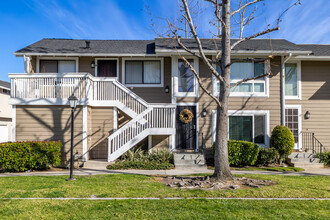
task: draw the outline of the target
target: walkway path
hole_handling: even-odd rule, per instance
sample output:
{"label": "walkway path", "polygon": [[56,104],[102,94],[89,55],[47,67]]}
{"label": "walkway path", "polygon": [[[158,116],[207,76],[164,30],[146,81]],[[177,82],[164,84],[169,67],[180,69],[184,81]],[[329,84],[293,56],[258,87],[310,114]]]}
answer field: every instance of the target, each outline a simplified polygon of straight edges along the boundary
{"label": "walkway path", "polygon": [[[88,175],[111,174],[124,174],[124,173],[128,174],[151,175],[184,175],[206,173],[212,173],[213,170],[202,169],[190,170],[175,170],[177,169],[169,170],[108,170],[104,168],[96,167],[94,168],[84,168],[74,171],[74,175]],[[232,170],[232,174],[261,174],[282,175],[311,175],[309,176],[316,175],[323,175],[330,176],[330,168],[313,168],[315,169],[310,169],[300,172],[287,172],[265,171],[248,171]],[[35,172],[13,173],[4,173],[0,174],[0,177],[9,176],[48,176],[65,175],[69,175],[69,170],[65,170],[61,171],[47,171]]]}

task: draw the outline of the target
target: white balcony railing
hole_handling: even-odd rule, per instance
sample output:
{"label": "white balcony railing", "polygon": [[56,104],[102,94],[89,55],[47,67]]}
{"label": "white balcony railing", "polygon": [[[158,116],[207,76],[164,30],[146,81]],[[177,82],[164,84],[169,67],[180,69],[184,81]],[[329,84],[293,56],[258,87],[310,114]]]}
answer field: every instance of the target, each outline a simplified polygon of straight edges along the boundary
{"label": "white balcony railing", "polygon": [[66,100],[69,96],[74,95],[79,99],[89,102],[96,101],[115,101],[120,103],[124,106],[137,114],[139,114],[148,108],[148,103],[117,81],[116,78],[106,78],[94,77],[88,73],[72,73],[62,74],[54,73],[50,74],[48,73],[42,74],[9,74],[11,81],[11,99],[31,102],[38,100]]}

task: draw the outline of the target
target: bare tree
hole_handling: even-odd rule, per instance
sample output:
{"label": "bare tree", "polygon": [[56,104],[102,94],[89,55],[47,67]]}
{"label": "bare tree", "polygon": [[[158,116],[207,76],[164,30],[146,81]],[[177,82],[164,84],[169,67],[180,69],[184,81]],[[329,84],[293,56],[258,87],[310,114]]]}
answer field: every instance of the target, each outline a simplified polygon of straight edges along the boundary
{"label": "bare tree", "polygon": [[[180,57],[193,72],[202,90],[212,98],[216,102],[217,106],[216,134],[215,151],[215,169],[212,177],[216,180],[232,180],[233,178],[230,170],[228,158],[228,148],[227,144],[228,138],[228,106],[230,90],[232,87],[248,81],[269,76],[270,74],[270,67],[265,74],[259,76],[243,79],[233,85],[230,82],[230,68],[233,63],[251,60],[261,62],[265,62],[269,65],[271,56],[261,59],[248,58],[237,60],[231,60],[231,52],[235,47],[241,43],[260,36],[279,30],[279,24],[283,15],[290,7],[281,14],[272,26],[268,24],[265,29],[249,36],[243,37],[243,31],[245,26],[251,21],[256,10],[256,4],[264,0],[253,0],[241,1],[237,8],[233,9],[231,5],[231,0],[204,0],[206,3],[211,4],[215,20],[214,25],[217,25],[218,33],[213,39],[215,48],[217,48],[217,52],[214,60],[206,55],[200,38],[198,34],[192,17],[190,8],[187,0],[181,0],[184,9],[182,16],[189,27],[189,31],[197,46],[198,50],[193,50],[186,46],[180,35],[180,29],[175,23],[171,23],[168,19],[161,18],[167,22],[170,37],[174,39],[178,48],[182,49],[189,54],[199,58],[208,68],[211,73],[220,83],[220,92],[218,97],[214,96],[202,83],[198,73],[185,57],[177,50]],[[231,40],[231,19],[237,14],[241,14],[241,20],[236,20],[241,26],[240,39]],[[249,6],[254,8],[248,17],[245,16]],[[221,71],[218,71],[214,64],[219,65]],[[300,4],[300,0],[293,5]],[[218,49],[219,44],[222,46]]]}
{"label": "bare tree", "polygon": [[[253,11],[249,11],[249,7],[246,7],[244,8],[234,15],[232,17],[234,21],[239,27],[239,39],[241,39],[243,38],[243,34],[244,28],[248,26],[255,17],[255,13],[257,9],[257,6],[256,6],[251,10]],[[239,0],[239,2],[238,7],[242,7],[243,5],[248,3],[248,0]]]}

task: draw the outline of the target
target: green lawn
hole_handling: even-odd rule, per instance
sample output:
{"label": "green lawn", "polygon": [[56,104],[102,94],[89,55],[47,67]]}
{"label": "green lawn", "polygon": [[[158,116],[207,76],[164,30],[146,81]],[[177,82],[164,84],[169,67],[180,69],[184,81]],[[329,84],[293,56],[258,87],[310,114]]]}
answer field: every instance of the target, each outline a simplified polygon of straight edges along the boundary
{"label": "green lawn", "polygon": [[69,182],[65,181],[68,176],[39,176],[17,177],[0,177],[0,198],[21,197],[89,197],[93,196],[102,197],[157,197],[161,198],[168,197],[262,197],[281,197],[302,198],[306,197],[313,198],[330,198],[330,178],[327,176],[293,176],[271,175],[238,175],[251,178],[272,180],[276,182],[276,185],[268,186],[259,189],[253,188],[233,190],[215,190],[211,191],[199,190],[189,190],[173,189],[164,185],[157,180],[157,177],[153,177],[141,175],[117,174],[113,175],[77,176],[77,180]]}
{"label": "green lawn", "polygon": [[330,219],[330,201],[253,201],[231,200],[211,200],[199,199],[197,200],[169,200],[149,201],[143,200],[90,201],[83,200],[67,201],[31,200],[33,201],[21,200],[1,201],[0,212],[1,219],[38,219],[42,218],[49,219]]}

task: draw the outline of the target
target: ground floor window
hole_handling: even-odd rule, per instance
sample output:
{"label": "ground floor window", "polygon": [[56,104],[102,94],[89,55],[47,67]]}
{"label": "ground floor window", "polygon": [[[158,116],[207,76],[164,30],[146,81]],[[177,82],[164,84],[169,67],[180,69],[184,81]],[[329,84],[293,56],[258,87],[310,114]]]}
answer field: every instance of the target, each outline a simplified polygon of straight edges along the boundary
{"label": "ground floor window", "polygon": [[[252,142],[262,145],[268,145],[268,138],[269,140],[268,131],[268,127],[269,123],[268,116],[268,111],[229,111],[228,128],[228,138],[234,140],[240,140]],[[213,141],[215,141],[216,121],[216,110],[213,113],[213,118],[212,122],[213,126]]]}

